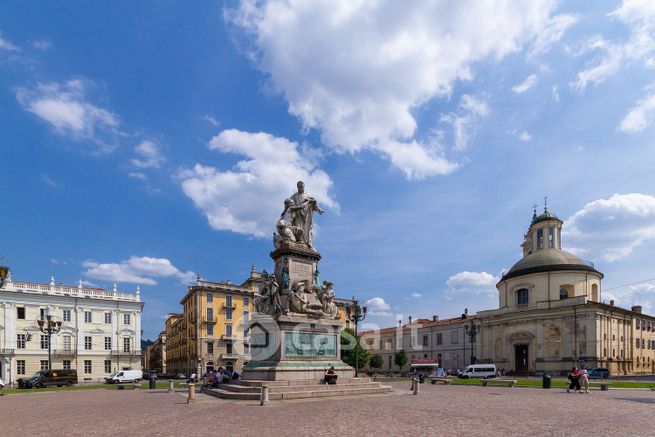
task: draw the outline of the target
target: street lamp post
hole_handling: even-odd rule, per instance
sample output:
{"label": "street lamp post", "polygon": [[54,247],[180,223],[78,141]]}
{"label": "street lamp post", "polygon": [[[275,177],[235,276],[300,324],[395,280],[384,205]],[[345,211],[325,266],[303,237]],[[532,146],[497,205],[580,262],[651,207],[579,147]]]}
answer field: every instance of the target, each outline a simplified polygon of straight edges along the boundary
{"label": "street lamp post", "polygon": [[[469,336],[469,340],[471,349],[470,364],[475,364],[476,358],[474,355],[474,345],[476,341],[476,337],[480,330],[480,325],[476,325],[472,319],[469,324],[465,326],[465,333]],[[466,308],[464,314],[462,314],[462,319],[466,319],[468,315],[468,311]]]}
{"label": "street lamp post", "polygon": [[51,347],[51,338],[53,334],[57,334],[61,329],[62,321],[53,321],[51,315],[47,315],[45,320],[38,320],[38,324],[40,331],[48,336],[48,370],[50,370],[52,366],[51,355],[52,352]]}
{"label": "street lamp post", "polygon": [[353,296],[354,306],[353,304],[352,316],[355,326],[355,377],[359,376],[358,375],[358,346],[359,342],[358,335],[358,324],[365,319],[367,312],[367,307],[365,306],[361,307],[358,302]]}

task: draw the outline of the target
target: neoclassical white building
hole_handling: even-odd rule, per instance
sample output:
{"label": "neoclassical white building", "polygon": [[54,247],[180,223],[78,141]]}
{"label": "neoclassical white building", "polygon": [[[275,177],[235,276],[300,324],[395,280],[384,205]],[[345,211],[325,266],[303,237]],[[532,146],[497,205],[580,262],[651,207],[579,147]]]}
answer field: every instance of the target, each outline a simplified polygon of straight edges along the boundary
{"label": "neoclassical white building", "polygon": [[477,345],[477,356],[481,362],[495,363],[497,367],[518,373],[563,372],[584,362],[590,367],[608,368],[613,375],[642,374],[655,374],[655,318],[641,313],[641,307],[637,306],[628,309],[615,306],[614,302],[604,303],[601,298],[603,274],[591,264],[562,249],[561,231],[563,223],[558,217],[545,209],[540,216],[535,213],[522,243],[523,256],[497,283],[499,305],[497,309],[478,312],[476,322],[481,327]]}
{"label": "neoclassical white building", "polygon": [[62,321],[60,333],[51,336],[52,368],[66,368],[77,369],[79,382],[99,381],[115,371],[126,368],[141,369],[141,315],[144,303],[140,299],[139,287],[134,294],[120,292],[115,288],[111,291],[98,288],[83,287],[82,282],[77,286],[56,285],[53,277],[49,284],[15,281],[9,276],[0,292],[0,374],[5,382],[14,382],[19,378],[24,378],[48,367],[48,337],[39,328],[38,321],[50,315],[54,321]]}

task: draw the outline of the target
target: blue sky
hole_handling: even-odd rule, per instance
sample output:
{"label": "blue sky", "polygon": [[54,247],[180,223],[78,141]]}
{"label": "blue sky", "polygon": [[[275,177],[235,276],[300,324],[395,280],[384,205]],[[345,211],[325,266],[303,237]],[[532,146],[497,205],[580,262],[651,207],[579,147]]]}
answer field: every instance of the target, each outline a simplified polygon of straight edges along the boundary
{"label": "blue sky", "polygon": [[187,282],[198,274],[209,280],[244,281],[252,265],[271,271],[271,235],[283,202],[301,178],[327,212],[317,219],[316,246],[322,255],[321,276],[334,282],[337,294],[370,302],[370,321],[388,327],[398,317],[447,317],[496,306],[495,282],[520,256],[520,244],[535,205],[548,196],[549,209],[565,221],[564,248],[590,260],[605,274],[603,298],[614,298],[622,305],[643,304],[651,314],[654,297],[655,213],[655,6],[647,0],[582,2],[529,1],[521,2],[355,2],[290,0],[278,2],[67,2],[63,4],[11,1],[0,3],[0,137],[3,240],[0,253],[10,261],[16,279],[74,284],[78,281],[130,291],[140,285],[146,305],[142,324],[147,338],[160,332],[167,312],[177,311]]}

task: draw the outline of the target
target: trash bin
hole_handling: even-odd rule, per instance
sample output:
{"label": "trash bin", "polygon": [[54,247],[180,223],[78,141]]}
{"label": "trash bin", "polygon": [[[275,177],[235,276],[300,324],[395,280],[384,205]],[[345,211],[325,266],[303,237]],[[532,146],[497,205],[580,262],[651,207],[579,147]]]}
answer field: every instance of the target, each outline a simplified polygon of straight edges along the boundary
{"label": "trash bin", "polygon": [[149,389],[156,389],[156,380],[153,378],[152,377],[149,381]]}
{"label": "trash bin", "polygon": [[551,387],[551,376],[548,374],[544,374],[543,377],[542,383],[542,387],[545,389],[550,389]]}

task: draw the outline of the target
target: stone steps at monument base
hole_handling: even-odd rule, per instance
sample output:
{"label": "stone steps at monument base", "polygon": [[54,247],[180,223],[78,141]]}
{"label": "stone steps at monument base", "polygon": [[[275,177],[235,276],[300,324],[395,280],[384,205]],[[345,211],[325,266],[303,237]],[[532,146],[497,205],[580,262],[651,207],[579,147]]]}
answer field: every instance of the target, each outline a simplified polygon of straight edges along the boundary
{"label": "stone steps at monument base", "polygon": [[[277,385],[269,387],[269,393],[278,393],[298,391],[314,391],[337,390],[343,388],[374,388],[382,386],[379,382],[369,382],[367,381],[350,384],[339,384],[335,385],[317,384],[291,385]],[[227,383],[225,384],[221,384],[218,388],[225,391],[240,393],[261,393],[261,386],[247,386],[236,383]]]}
{"label": "stone steps at monument base", "polygon": [[[303,399],[345,396],[379,394],[390,393],[392,389],[388,386],[360,387],[358,383],[354,385],[331,386],[335,389],[324,389],[304,390],[277,392],[269,392],[269,400],[280,400]],[[235,392],[218,388],[213,389],[206,389],[202,392],[222,399],[241,400],[260,400],[260,393]]]}
{"label": "stone steps at monument base", "polygon": [[[293,380],[266,381],[260,380],[246,380],[240,379],[234,382],[240,385],[260,387],[263,385],[268,385],[269,387],[280,386],[287,386],[310,385],[312,384],[317,385],[323,385],[320,380],[315,380],[309,381],[305,379]],[[338,384],[354,384],[369,383],[369,378],[338,378]]]}

